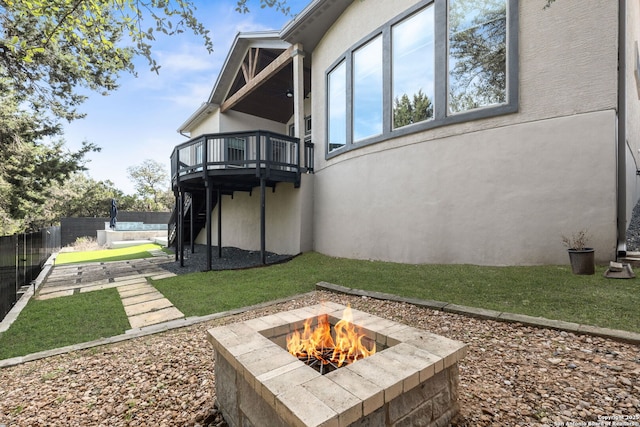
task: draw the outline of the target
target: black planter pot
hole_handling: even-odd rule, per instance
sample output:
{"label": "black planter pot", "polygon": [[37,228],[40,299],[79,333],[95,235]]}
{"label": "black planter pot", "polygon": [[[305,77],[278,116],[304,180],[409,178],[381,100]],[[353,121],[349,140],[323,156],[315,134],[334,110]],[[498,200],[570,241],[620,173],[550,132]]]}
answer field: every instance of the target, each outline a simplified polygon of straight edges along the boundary
{"label": "black planter pot", "polygon": [[594,254],[595,252],[593,248],[586,248],[581,250],[572,249],[568,249],[572,271],[575,275],[593,275],[595,272],[595,267]]}

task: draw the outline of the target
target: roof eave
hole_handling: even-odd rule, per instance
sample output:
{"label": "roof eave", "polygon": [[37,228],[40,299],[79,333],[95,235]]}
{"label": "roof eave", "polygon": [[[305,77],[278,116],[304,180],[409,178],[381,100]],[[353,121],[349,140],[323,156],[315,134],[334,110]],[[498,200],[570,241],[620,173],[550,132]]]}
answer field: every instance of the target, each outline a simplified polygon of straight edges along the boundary
{"label": "roof eave", "polygon": [[242,32],[237,34],[231,46],[208,99],[208,103],[213,104],[221,104],[227,95],[231,85],[241,66],[247,51],[250,47],[264,47],[281,48],[285,49],[289,47],[289,43],[282,40],[278,31],[264,31],[260,32]]}
{"label": "roof eave", "polygon": [[280,37],[284,40],[292,44],[301,43],[305,52],[312,52],[327,31],[345,10],[349,7],[353,0],[313,0],[293,19],[286,24],[280,32]]}
{"label": "roof eave", "polygon": [[213,112],[218,106],[207,102],[205,102],[180,126],[177,131],[181,134],[189,132],[203,120],[207,116]]}

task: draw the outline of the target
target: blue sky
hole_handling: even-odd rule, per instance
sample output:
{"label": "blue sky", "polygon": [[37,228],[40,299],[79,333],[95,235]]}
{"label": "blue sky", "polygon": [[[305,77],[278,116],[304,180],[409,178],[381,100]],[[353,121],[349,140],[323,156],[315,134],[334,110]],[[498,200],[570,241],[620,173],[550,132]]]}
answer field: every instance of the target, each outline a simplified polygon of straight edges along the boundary
{"label": "blue sky", "polygon": [[[169,160],[173,147],[187,140],[177,132],[178,127],[207,99],[232,42],[238,31],[280,30],[291,18],[269,8],[261,9],[258,0],[251,0],[247,2],[251,10],[249,14],[241,14],[235,11],[236,0],[195,0],[197,7],[196,16],[210,30],[215,52],[208,54],[200,38],[187,33],[160,39],[154,44],[153,54],[161,66],[159,75],[149,71],[149,67],[144,59],[136,61],[138,78],[124,73],[119,80],[120,88],[108,96],[92,93],[81,108],[87,115],[84,119],[66,124],[64,138],[69,149],[74,150],[80,147],[83,139],[102,147],[102,151],[88,155],[88,175],[97,180],[110,180],[126,194],[134,194],[134,188],[127,175],[127,167],[141,164],[146,159],[153,159],[163,163],[169,173]],[[287,0],[292,13],[298,13],[311,0]]]}

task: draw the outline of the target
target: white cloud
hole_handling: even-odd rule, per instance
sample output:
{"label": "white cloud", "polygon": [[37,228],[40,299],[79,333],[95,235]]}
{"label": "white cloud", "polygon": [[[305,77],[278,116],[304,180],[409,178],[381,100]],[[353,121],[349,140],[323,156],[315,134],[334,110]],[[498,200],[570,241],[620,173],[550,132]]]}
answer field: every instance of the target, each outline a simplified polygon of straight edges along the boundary
{"label": "white cloud", "polygon": [[160,97],[160,99],[165,100],[177,107],[185,107],[192,108],[194,112],[199,106],[201,104],[207,100],[211,91],[213,84],[213,80],[208,80],[208,81],[189,83],[191,84],[183,84],[180,89]]}
{"label": "white cloud", "polygon": [[196,73],[209,70],[214,70],[215,64],[211,56],[203,45],[183,44],[178,47],[170,51],[164,50],[160,50],[156,52],[158,58],[158,62],[161,66],[161,72],[166,72],[171,74],[180,73]]}
{"label": "white cloud", "polygon": [[[82,140],[86,139],[102,147],[102,152],[90,154],[89,175],[98,180],[110,179],[125,193],[133,194],[133,187],[128,178],[126,169],[149,158],[160,161],[169,168],[169,158],[175,145],[187,140],[175,131],[208,97],[234,38],[238,31],[258,31],[278,29],[289,19],[274,10],[259,8],[254,1],[252,12],[246,15],[239,14],[234,10],[235,0],[214,1],[197,0],[197,16],[210,31],[215,50],[211,55],[206,51],[202,39],[189,33],[168,37],[159,36],[152,49],[152,54],[161,66],[159,75],[151,71],[145,59],[136,60],[138,79],[124,74],[119,80],[120,88],[110,96],[102,97],[93,93],[81,109],[88,114],[87,118],[65,125],[65,138],[70,149],[77,150]],[[299,10],[311,0],[290,0],[292,10]]]}

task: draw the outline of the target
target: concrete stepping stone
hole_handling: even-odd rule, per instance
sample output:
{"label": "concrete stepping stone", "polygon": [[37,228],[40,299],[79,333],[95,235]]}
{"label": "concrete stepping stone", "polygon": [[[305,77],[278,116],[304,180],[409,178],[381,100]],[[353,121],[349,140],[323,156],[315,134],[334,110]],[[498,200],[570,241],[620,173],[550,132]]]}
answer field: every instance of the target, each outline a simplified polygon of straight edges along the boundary
{"label": "concrete stepping stone", "polygon": [[154,251],[153,258],[126,261],[100,262],[55,267],[37,296],[38,299],[46,299],[111,288],[117,289],[130,324],[133,329],[181,319],[185,317],[167,298],[148,282],[147,278],[158,280],[176,275],[162,268],[162,263],[170,262],[171,256],[161,251]]}
{"label": "concrete stepping stone", "polygon": [[138,296],[151,293],[158,293],[158,291],[152,286],[145,282],[145,283],[136,284],[123,287],[121,286],[118,287],[118,291],[120,296],[123,300],[131,297]]}
{"label": "concrete stepping stone", "polygon": [[51,292],[46,294],[42,294],[36,297],[35,299],[40,300],[44,300],[56,298],[60,297],[69,296],[74,294],[74,289],[70,289],[68,290],[64,290],[55,292]]}
{"label": "concrete stepping stone", "polygon": [[95,285],[88,286],[79,284],[76,288],[79,288],[80,293],[92,292],[95,291],[113,288],[119,286],[117,283],[107,283],[103,284]]}
{"label": "concrete stepping stone", "polygon": [[129,322],[132,328],[139,328],[156,324],[178,319],[183,318],[185,315],[176,308],[174,306],[142,314],[129,317]]}
{"label": "concrete stepping stone", "polygon": [[139,328],[178,319],[184,318],[184,314],[174,307],[172,303],[159,292],[151,284],[145,283],[118,287],[118,291],[121,297],[124,308],[130,324],[132,328]]}
{"label": "concrete stepping stone", "polygon": [[125,311],[128,317],[135,316],[156,311],[170,307],[172,307],[172,303],[166,298],[158,299],[146,302],[124,306]]}
{"label": "concrete stepping stone", "polygon": [[139,303],[151,301],[163,298],[165,296],[156,290],[155,291],[147,293],[141,295],[133,296],[122,298],[122,302],[125,307],[128,305],[139,304]]}
{"label": "concrete stepping stone", "polygon": [[174,273],[163,271],[163,272],[156,275],[148,276],[150,278],[154,280],[158,280],[171,277],[175,277],[177,275]]}

